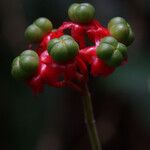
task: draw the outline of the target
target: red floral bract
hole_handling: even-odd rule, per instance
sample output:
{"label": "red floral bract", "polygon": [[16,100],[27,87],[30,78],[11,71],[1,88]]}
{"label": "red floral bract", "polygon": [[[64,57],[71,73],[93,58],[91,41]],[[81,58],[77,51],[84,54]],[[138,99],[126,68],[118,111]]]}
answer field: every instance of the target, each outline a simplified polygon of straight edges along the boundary
{"label": "red floral bract", "polygon": [[[101,39],[106,36],[110,35],[108,30],[101,25],[97,20],[93,20],[88,24],[80,24],[72,22],[65,22],[56,30],[49,33],[44,37],[36,50],[38,54],[40,61],[39,66],[36,73],[30,78],[26,81],[30,85],[34,92],[41,92],[45,84],[56,87],[70,87],[79,91],[81,90],[82,86],[88,79],[88,71],[87,66],[90,65],[91,67],[91,74],[94,76],[106,76],[112,73],[115,69],[116,68],[110,67],[104,63],[101,59],[97,57],[96,52],[96,48],[99,44]],[[66,30],[70,30],[70,34],[79,45],[80,49],[78,55],[72,60],[68,62],[64,63],[58,63],[54,61],[47,51],[47,46],[49,41],[55,38],[58,38],[65,34]],[[92,42],[93,46],[87,46],[86,43],[86,36]]]}

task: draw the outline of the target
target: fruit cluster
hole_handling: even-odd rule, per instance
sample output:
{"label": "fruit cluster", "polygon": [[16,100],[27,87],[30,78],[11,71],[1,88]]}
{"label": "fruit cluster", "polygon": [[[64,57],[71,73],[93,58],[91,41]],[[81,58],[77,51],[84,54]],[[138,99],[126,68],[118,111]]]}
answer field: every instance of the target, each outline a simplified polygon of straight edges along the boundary
{"label": "fruit cluster", "polygon": [[[108,24],[108,28],[103,27],[98,21],[94,19],[95,13],[95,8],[91,4],[87,3],[74,3],[69,7],[68,11],[68,15],[71,21],[65,22],[57,29],[52,29],[53,27],[51,21],[46,18],[41,17],[33,22],[33,24],[28,27],[25,32],[25,37],[31,45],[35,43],[39,46],[34,50],[26,50],[19,56],[14,59],[12,65],[12,75],[17,79],[25,80],[31,87],[34,92],[38,92],[42,91],[45,84],[56,87],[63,87],[65,86],[73,88],[79,91],[81,90],[83,85],[87,82],[88,78],[88,66],[90,66],[90,72],[92,76],[106,76],[112,73],[115,69],[117,67],[127,61],[127,47],[132,43],[134,39],[134,35],[132,30],[129,24],[121,17],[116,17],[110,20]],[[88,46],[87,38],[91,42],[92,46]],[[70,35],[65,34],[67,30],[70,31]]]}

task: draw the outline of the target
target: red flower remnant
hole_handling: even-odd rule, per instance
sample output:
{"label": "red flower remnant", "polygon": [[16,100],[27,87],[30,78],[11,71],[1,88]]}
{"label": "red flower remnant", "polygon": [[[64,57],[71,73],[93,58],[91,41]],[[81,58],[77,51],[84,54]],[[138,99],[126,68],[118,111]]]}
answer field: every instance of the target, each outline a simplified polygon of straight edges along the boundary
{"label": "red flower remnant", "polygon": [[[19,70],[21,66],[17,66],[20,65],[20,56],[15,60],[12,65],[12,75],[17,78],[19,73],[19,77],[25,79],[28,85],[32,88],[34,92],[39,92],[43,90],[45,84],[56,87],[70,87],[76,90],[81,91],[83,86],[88,80],[88,71],[87,66],[90,66],[90,72],[92,76],[107,76],[113,72],[117,66],[124,64],[127,60],[127,48],[125,44],[129,45],[133,42],[134,38],[133,32],[129,24],[124,19],[120,17],[116,17],[112,19],[108,24],[108,29],[102,26],[98,21],[94,19],[95,10],[93,6],[88,4],[83,6],[87,9],[82,10],[80,8],[81,4],[72,4],[69,9],[68,14],[71,21],[63,23],[58,29],[52,30],[52,23],[46,18],[39,18],[31,25],[26,29],[25,34],[30,42],[40,42],[35,50],[38,55],[39,64],[36,71],[30,75],[22,68]],[[70,36],[63,37],[66,31],[70,31]],[[92,44],[92,46],[88,46],[87,44],[86,37]],[[48,47],[50,40],[50,51]],[[72,47],[69,42],[74,43]],[[37,65],[30,65],[31,68]],[[30,58],[32,58],[31,51],[30,53]],[[54,43],[55,49],[52,48]],[[71,47],[74,50],[70,51]],[[80,10],[79,13],[77,9],[80,9]],[[25,78],[26,74],[29,75]],[[88,15],[84,15],[85,12]],[[30,49],[32,46],[30,43]],[[65,57],[62,60],[61,57]],[[23,74],[21,71],[23,70]],[[80,15],[77,14],[80,13]]]}
{"label": "red flower remnant", "polygon": [[[109,35],[109,31],[101,25],[99,24],[97,20],[94,20],[88,24],[85,25],[71,22],[64,22],[58,29],[53,32],[51,32],[47,35],[45,36],[41,42],[39,47],[37,48],[37,52],[39,56],[40,60],[40,64],[38,68],[37,73],[29,79],[27,80],[28,84],[32,87],[33,91],[38,92],[42,90],[45,84],[56,87],[64,87],[66,86],[79,90],[85,82],[87,82],[88,77],[87,66],[89,63],[91,66],[91,74],[94,76],[106,76],[113,72],[115,69],[106,65],[101,59],[97,57],[96,52],[96,46],[99,45],[100,39],[104,37]],[[72,60],[66,63],[62,64],[55,62],[52,58],[48,53],[47,50],[47,46],[50,40],[61,37],[64,33],[67,28],[71,31],[71,35],[79,45],[80,49],[79,54]],[[86,34],[95,46],[90,47],[86,47],[86,45],[85,38]]]}

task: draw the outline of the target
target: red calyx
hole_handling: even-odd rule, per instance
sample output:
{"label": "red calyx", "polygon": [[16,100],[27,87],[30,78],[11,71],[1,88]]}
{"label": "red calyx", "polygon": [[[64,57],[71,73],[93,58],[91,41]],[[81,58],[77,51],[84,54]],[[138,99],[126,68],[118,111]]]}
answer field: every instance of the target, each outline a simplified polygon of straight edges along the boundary
{"label": "red calyx", "polygon": [[[44,37],[39,46],[36,50],[38,54],[40,61],[39,66],[36,73],[29,79],[28,78],[27,83],[30,85],[34,92],[41,92],[45,84],[56,87],[70,87],[74,89],[79,91],[81,90],[83,85],[87,82],[88,78],[88,76],[87,65],[91,65],[91,74],[94,76],[106,76],[112,73],[115,69],[115,68],[107,66],[102,60],[97,57],[96,52],[96,48],[99,44],[101,39],[104,37],[109,35],[109,34],[108,30],[101,25],[97,20],[94,20],[88,24],[84,25],[71,22],[64,22],[57,30],[50,33]],[[58,38],[64,35],[65,30],[69,30],[68,29],[71,31],[71,35],[74,39],[79,45],[80,48],[79,53],[74,59],[68,62],[61,64],[54,61],[47,51],[47,46],[49,41],[55,38]],[[93,46],[87,46],[86,44],[85,37],[86,35],[93,44]]]}

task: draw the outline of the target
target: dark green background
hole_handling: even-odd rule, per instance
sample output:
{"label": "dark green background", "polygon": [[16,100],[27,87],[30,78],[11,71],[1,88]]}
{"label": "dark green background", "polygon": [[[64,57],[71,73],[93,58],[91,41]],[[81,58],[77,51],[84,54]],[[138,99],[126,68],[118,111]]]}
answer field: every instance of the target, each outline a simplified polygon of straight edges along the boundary
{"label": "dark green background", "polygon": [[[24,29],[35,19],[42,16],[48,17],[53,23],[54,27],[58,27],[64,20],[68,20],[67,15],[67,9],[70,4],[76,1],[66,0],[1,0],[0,3],[0,139],[0,149],[5,150],[78,150],[82,149],[90,150],[90,147],[83,119],[82,102],[79,95],[75,92],[69,89],[58,89],[50,87],[46,87],[43,93],[36,96],[33,95],[29,87],[22,83],[15,81],[10,74],[11,61],[27,47],[24,37]],[[98,129],[103,145],[103,150],[150,150],[150,45],[149,39],[150,13],[150,0],[92,0],[87,2],[89,2],[95,6],[96,10],[96,18],[105,26],[112,17],[119,16],[126,18],[133,28],[136,38],[134,43],[129,48],[129,60],[127,65],[119,68],[110,76],[106,78],[90,78],[89,84],[92,95],[94,111]]]}

